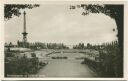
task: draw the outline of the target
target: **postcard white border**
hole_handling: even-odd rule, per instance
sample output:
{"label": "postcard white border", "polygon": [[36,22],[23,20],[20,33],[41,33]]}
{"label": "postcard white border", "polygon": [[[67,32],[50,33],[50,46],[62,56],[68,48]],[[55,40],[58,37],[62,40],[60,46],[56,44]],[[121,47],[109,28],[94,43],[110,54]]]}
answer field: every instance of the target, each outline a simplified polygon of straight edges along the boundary
{"label": "postcard white border", "polygon": [[[110,0],[112,1],[108,0],[69,0],[71,1],[67,0],[46,0],[48,1],[44,0],[3,0],[5,1],[0,1],[0,14],[1,12],[0,17],[1,18],[0,25],[0,46],[1,44],[0,51],[0,61],[1,61],[0,63],[1,67],[0,65],[1,69],[0,71],[1,75],[1,80],[128,80],[128,62],[127,64],[128,58],[128,36],[127,38],[128,32],[128,24],[127,26],[128,20],[128,4],[127,4],[128,2],[125,0]],[[80,3],[99,3],[114,4],[124,4],[124,78],[10,78],[4,77],[4,4],[24,4],[26,3],[33,4],[37,3],[35,4],[69,4],[67,3],[71,4],[73,1],[73,4]]]}

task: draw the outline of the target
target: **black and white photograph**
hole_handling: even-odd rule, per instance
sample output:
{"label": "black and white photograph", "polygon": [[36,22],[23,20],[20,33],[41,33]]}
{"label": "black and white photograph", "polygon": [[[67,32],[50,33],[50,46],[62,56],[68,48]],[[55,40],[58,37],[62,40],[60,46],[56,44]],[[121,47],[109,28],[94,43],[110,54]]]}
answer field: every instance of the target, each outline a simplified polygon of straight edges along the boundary
{"label": "black and white photograph", "polygon": [[64,3],[55,1],[57,2],[51,3],[45,3],[35,4],[37,3],[29,4],[4,4],[4,41],[5,39],[4,46],[4,77],[19,78],[124,78],[123,71],[123,54],[124,34],[123,36],[124,30],[124,4],[115,4],[113,3],[109,4],[101,2],[102,3],[94,3],[80,2],[78,3],[74,1],[70,2],[66,2]]}

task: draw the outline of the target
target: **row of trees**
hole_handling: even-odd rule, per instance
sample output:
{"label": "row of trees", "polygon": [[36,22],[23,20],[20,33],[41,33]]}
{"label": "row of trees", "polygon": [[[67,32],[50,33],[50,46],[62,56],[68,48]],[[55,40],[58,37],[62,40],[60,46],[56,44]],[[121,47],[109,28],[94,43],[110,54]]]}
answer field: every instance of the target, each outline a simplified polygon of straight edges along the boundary
{"label": "row of trees", "polygon": [[[70,48],[62,43],[40,43],[42,42],[28,43],[28,41],[25,45],[26,48],[37,49],[68,49]],[[79,43],[78,45],[74,45],[73,48],[74,49],[93,49],[97,50],[103,48],[107,46],[107,47],[110,46],[110,47],[113,46],[118,45],[120,44],[116,41],[112,41],[111,43],[104,43],[101,45],[93,45],[89,43],[88,42],[86,46],[84,43]],[[9,44],[5,43],[5,47],[24,47],[24,43],[19,41],[17,41],[17,45],[14,45],[10,42]]]}
{"label": "row of trees", "polygon": [[5,48],[6,46],[9,50],[10,47],[23,47],[25,48],[36,49],[34,50],[39,49],[68,49],[70,48],[62,43],[43,43],[39,42],[31,43],[26,42],[26,43],[18,41],[17,40],[17,45],[14,45],[11,41],[9,44],[5,43]]}
{"label": "row of trees", "polygon": [[109,43],[109,42],[101,44],[102,45],[98,44],[100,45],[96,44],[98,45],[92,45],[94,44],[87,43],[87,45],[86,45],[83,43],[79,43],[78,45],[74,45],[73,48],[74,49],[96,49],[94,50],[102,49],[109,46],[111,47],[116,45],[117,46],[120,44],[116,41],[112,41],[112,42]]}
{"label": "row of trees", "polygon": [[[69,49],[69,47],[68,47],[62,43],[46,43],[37,42],[33,43],[29,43],[27,44],[27,48],[36,49]],[[18,41],[17,43],[18,47],[23,47],[23,45],[24,43]]]}

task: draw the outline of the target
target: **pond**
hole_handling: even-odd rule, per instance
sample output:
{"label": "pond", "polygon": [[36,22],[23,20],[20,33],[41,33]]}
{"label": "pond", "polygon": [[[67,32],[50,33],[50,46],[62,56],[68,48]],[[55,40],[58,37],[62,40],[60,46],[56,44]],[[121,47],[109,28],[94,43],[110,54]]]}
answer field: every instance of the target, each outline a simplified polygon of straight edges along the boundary
{"label": "pond", "polygon": [[78,53],[56,53],[49,56],[51,57],[55,56],[54,57],[58,56],[59,58],[59,56],[64,57],[68,57],[68,59],[50,59],[48,65],[47,65],[41,69],[40,70],[37,75],[41,75],[45,77],[67,77],[74,78],[72,77],[76,78],[74,77],[78,78],[78,77],[82,78],[91,77],[95,77],[97,76],[96,73],[91,70],[87,65],[83,64],[80,63],[84,60],[82,59],[74,59],[77,58],[84,57],[84,54]]}

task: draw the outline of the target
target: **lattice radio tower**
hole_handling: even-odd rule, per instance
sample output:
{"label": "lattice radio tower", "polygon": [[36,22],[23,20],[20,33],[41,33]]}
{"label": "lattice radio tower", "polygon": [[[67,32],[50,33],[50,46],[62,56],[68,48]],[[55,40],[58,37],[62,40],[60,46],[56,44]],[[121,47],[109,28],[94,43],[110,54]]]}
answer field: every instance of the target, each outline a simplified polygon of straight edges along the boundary
{"label": "lattice radio tower", "polygon": [[26,47],[27,39],[27,35],[28,33],[26,31],[26,12],[24,11],[23,15],[24,13],[24,17],[23,21],[24,19],[23,28],[23,34],[22,32],[23,36],[23,41],[24,47]]}

